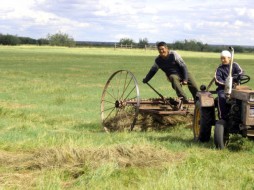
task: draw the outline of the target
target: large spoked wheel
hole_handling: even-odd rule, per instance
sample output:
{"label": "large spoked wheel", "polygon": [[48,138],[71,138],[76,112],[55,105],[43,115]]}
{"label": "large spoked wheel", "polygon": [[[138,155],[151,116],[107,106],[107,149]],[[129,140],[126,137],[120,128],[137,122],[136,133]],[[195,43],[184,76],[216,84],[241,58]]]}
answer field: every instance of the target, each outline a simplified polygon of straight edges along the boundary
{"label": "large spoked wheel", "polygon": [[112,131],[117,131],[127,129],[132,130],[136,122],[137,118],[139,112],[140,100],[139,90],[136,78],[131,72],[124,70],[119,70],[112,74],[108,80],[105,86],[102,94],[101,103],[101,115],[102,123],[104,128],[107,132]]}
{"label": "large spoked wheel", "polygon": [[214,122],[215,115],[214,108],[215,107],[201,107],[201,104],[199,100],[198,100],[195,105],[194,115],[193,122],[193,128],[194,140],[200,141],[203,142],[207,142],[210,140],[211,132],[211,128]]}
{"label": "large spoked wheel", "polygon": [[227,144],[228,144],[229,140],[229,133],[227,132],[226,123],[224,120],[218,120],[215,125],[214,132],[214,141],[216,148],[220,149],[224,149]]}

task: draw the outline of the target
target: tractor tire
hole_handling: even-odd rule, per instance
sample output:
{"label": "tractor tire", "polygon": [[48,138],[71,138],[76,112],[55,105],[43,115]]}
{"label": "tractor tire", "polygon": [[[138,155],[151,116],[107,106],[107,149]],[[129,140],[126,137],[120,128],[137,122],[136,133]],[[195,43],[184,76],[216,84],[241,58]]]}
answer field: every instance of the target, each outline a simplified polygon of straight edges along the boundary
{"label": "tractor tire", "polygon": [[226,122],[223,120],[218,120],[215,125],[214,132],[214,143],[217,149],[224,149],[226,145],[228,142],[229,138],[229,134],[227,133],[225,133]]}
{"label": "tractor tire", "polygon": [[201,107],[201,104],[199,100],[198,100],[195,105],[194,115],[193,122],[193,126],[194,140],[196,140],[202,142],[207,142],[210,140],[211,134],[211,128],[214,123],[215,119],[215,108],[213,107]]}

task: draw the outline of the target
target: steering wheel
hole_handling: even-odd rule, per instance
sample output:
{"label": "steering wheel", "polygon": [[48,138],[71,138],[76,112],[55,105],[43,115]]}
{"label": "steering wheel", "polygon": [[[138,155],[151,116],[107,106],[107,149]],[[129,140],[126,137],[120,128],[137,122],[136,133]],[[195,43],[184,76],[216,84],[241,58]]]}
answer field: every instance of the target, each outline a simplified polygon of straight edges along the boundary
{"label": "steering wheel", "polygon": [[244,84],[249,82],[250,80],[250,76],[246,75],[239,75],[238,78],[239,84]]}

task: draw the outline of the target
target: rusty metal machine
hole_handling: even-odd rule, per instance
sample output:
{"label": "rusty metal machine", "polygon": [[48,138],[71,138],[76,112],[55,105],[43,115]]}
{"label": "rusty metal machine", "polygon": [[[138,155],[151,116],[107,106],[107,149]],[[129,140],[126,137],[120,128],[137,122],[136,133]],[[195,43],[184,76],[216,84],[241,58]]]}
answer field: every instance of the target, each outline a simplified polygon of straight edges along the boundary
{"label": "rusty metal machine", "polygon": [[120,127],[128,128],[127,129],[132,131],[134,127],[139,119],[139,114],[163,115],[167,116],[174,115],[181,115],[185,116],[193,112],[194,108],[194,101],[190,101],[184,105],[182,101],[174,98],[166,98],[164,97],[148,83],[149,87],[160,97],[156,98],[146,99],[141,99],[138,85],[137,81],[135,77],[130,71],[124,70],[118,70],[111,75],[106,84],[103,91],[101,99],[101,118],[104,129],[108,132],[113,131]]}

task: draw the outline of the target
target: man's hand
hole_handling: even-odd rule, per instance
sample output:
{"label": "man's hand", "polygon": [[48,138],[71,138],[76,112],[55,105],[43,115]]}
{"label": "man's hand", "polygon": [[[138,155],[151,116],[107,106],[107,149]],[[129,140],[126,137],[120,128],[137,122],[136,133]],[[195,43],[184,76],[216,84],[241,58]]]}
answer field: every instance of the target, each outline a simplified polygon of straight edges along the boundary
{"label": "man's hand", "polygon": [[143,83],[147,83],[148,81],[145,77],[143,80]]}
{"label": "man's hand", "polygon": [[189,83],[186,81],[182,81],[182,85],[187,85]]}

